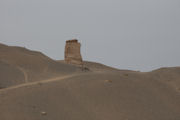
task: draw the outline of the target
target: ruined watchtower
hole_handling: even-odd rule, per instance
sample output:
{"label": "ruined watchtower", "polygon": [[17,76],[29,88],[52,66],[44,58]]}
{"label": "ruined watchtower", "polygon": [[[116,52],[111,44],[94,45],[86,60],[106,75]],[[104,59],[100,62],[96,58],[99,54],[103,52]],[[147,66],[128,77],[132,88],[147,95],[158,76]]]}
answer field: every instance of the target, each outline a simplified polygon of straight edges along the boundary
{"label": "ruined watchtower", "polygon": [[79,43],[77,39],[72,39],[74,40],[68,40],[66,41],[65,52],[65,62],[72,64],[81,65],[83,64],[82,57],[80,51],[81,44]]}

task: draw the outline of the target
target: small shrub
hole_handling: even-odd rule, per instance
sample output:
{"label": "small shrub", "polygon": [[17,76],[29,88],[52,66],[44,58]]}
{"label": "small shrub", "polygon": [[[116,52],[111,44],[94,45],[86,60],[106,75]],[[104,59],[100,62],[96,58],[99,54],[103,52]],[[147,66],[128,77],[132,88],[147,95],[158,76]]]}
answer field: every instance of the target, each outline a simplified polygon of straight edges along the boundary
{"label": "small shrub", "polygon": [[105,80],[105,82],[110,83],[112,83],[112,80]]}

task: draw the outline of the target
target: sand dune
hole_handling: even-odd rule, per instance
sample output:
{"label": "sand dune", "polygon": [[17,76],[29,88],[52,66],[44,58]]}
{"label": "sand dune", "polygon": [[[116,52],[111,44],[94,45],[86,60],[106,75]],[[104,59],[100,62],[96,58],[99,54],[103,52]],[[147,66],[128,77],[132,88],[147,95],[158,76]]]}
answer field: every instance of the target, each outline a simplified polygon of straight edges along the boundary
{"label": "sand dune", "polygon": [[49,58],[41,53],[18,47],[11,47],[3,45],[0,45],[0,87],[1,85],[0,94],[0,120],[180,120],[180,67],[168,68],[163,68],[149,72],[144,73],[140,72],[125,70],[118,70],[98,63],[88,62],[84,62],[84,68],[73,65],[66,64],[64,61],[56,61]]}

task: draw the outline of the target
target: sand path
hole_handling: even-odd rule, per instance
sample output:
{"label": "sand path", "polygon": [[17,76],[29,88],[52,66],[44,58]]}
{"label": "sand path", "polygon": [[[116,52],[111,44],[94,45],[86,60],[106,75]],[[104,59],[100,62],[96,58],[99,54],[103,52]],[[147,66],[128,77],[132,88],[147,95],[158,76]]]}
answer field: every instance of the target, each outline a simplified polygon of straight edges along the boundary
{"label": "sand path", "polygon": [[24,79],[25,83],[28,83],[28,75],[26,71],[22,68],[21,67],[17,67],[23,74],[24,75]]}
{"label": "sand path", "polygon": [[73,74],[69,75],[61,76],[53,78],[51,78],[46,80],[31,82],[22,84],[10,87],[1,89],[0,92],[11,90],[24,87],[33,85],[46,83],[53,82],[66,79],[69,78],[71,78],[79,75],[81,74]]}

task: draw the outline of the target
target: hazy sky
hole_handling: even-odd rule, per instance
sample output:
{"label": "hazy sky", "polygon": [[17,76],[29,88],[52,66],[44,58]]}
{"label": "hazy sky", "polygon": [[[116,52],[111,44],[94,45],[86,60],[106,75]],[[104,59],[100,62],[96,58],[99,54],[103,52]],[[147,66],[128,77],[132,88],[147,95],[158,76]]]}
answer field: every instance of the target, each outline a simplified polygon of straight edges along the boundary
{"label": "hazy sky", "polygon": [[24,46],[27,48],[40,51],[54,59],[64,59],[64,49],[65,41],[69,39],[76,38],[82,43],[82,55],[85,60],[100,62],[117,68],[124,69],[147,71],[161,67],[176,66],[180,66],[180,0],[0,0],[0,42],[10,45]]}

